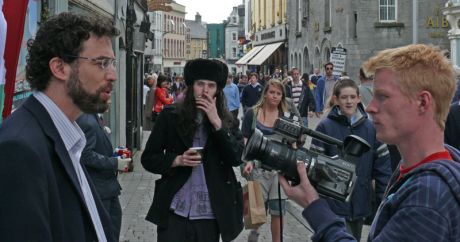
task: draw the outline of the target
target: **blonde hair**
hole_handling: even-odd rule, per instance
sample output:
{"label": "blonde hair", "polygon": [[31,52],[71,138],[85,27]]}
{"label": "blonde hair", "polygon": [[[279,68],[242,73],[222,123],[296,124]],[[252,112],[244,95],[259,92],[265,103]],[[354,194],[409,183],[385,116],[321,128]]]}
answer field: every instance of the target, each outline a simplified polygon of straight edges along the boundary
{"label": "blonde hair", "polygon": [[398,83],[401,90],[409,99],[413,99],[415,94],[421,91],[427,91],[432,95],[435,102],[435,119],[440,128],[444,129],[450,103],[454,94],[455,88],[455,72],[453,67],[449,60],[445,57],[443,52],[437,47],[431,45],[417,44],[413,44],[402,47],[380,51],[377,55],[371,58],[362,65],[368,77],[373,75],[380,70],[387,69],[393,71],[397,76],[396,82]]}
{"label": "blonde hair", "polygon": [[278,110],[281,115],[285,112],[289,111],[289,105],[286,99],[286,92],[285,87],[282,83],[282,82],[277,79],[270,79],[266,84],[263,90],[261,97],[254,107],[253,106],[254,113],[258,112],[259,110],[264,108],[266,104],[266,100],[265,96],[267,93],[270,86],[273,86],[281,90],[282,94],[281,102],[278,106]]}

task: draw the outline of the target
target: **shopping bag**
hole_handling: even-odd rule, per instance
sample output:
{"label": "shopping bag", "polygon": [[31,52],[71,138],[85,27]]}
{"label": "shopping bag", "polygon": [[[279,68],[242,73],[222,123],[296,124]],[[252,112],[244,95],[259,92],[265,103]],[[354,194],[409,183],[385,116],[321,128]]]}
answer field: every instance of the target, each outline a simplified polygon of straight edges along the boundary
{"label": "shopping bag", "polygon": [[248,181],[247,185],[244,186],[243,190],[243,194],[244,210],[243,210],[245,229],[256,229],[267,221],[265,207],[261,189],[260,183],[256,181]]}

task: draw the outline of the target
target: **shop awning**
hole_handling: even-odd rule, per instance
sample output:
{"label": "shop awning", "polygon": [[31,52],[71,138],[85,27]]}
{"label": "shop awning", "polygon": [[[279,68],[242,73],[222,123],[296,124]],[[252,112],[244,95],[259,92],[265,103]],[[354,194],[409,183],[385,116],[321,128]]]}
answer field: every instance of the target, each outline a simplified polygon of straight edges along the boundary
{"label": "shop awning", "polygon": [[284,42],[277,42],[279,43],[268,44],[270,45],[265,45],[263,49],[254,57],[246,64],[249,65],[260,65],[268,59],[283,43]]}
{"label": "shop awning", "polygon": [[264,46],[256,46],[249,51],[249,52],[236,62],[236,64],[242,65],[246,65],[251,59],[261,51]]}

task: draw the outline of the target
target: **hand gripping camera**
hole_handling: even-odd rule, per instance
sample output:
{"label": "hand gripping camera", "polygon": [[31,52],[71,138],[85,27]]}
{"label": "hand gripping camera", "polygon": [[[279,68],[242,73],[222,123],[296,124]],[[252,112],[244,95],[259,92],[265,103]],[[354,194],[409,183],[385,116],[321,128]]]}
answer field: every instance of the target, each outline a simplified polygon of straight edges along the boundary
{"label": "hand gripping camera", "polygon": [[[282,141],[274,140],[264,137],[261,131],[256,129],[248,141],[243,153],[243,160],[257,160],[261,161],[261,168],[267,170],[275,170],[279,171],[290,181],[294,183],[299,183],[300,181],[297,170],[297,161],[303,161],[307,167],[306,172],[311,183],[316,189],[320,195],[329,197],[341,201],[348,201],[355,185],[356,177],[355,170],[356,164],[354,163],[355,159],[370,149],[370,145],[363,139],[354,135],[347,136],[343,142],[332,137],[310,129],[301,125],[296,121],[283,117],[275,121],[274,132],[283,137]],[[296,142],[299,144],[304,133],[321,141],[332,145],[336,145],[340,151],[338,156],[329,157],[304,148],[296,149],[289,147],[288,143]]]}

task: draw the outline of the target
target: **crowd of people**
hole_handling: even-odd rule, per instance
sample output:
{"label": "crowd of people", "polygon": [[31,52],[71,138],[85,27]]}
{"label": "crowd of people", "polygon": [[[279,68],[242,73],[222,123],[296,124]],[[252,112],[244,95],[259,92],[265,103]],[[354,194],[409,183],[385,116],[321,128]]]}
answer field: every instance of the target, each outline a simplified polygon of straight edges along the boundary
{"label": "crowd of people", "polygon": [[[183,75],[146,75],[144,91],[144,128],[152,130],[140,161],[146,170],[162,176],[155,183],[153,201],[145,219],[157,225],[157,241],[233,241],[243,229],[243,193],[234,168],[240,166],[244,177],[260,182],[267,211],[271,216],[272,241],[280,241],[287,198],[304,207],[302,214],[314,230],[313,241],[359,241],[365,219],[372,220],[368,241],[457,241],[460,236],[460,203],[459,100],[451,104],[456,84],[456,73],[442,51],[433,46],[419,44],[384,50],[364,62],[360,71],[360,85],[346,76],[333,76],[333,63],[325,63],[323,76],[317,68],[312,75],[301,74],[297,67],[284,74],[277,67],[270,76],[253,73],[233,75],[225,63],[217,60],[196,59],[186,62]],[[113,83],[117,80],[116,63],[111,39],[120,33],[107,18],[61,13],[42,23],[34,41],[28,42],[27,77],[34,92],[0,127],[0,149],[3,165],[0,171],[0,228],[4,241],[119,241],[121,210],[118,198],[121,188],[117,180],[118,171],[126,170],[131,159],[121,156],[113,156],[108,129],[103,125],[102,114],[108,110]],[[281,174],[261,169],[264,160],[242,160],[243,149],[254,132],[260,132],[268,139],[282,139],[274,130],[274,123],[281,117],[288,117],[307,127],[313,115],[322,118],[315,130],[341,140],[352,133],[370,144],[370,149],[355,161],[357,180],[349,200],[341,201],[319,195],[307,176],[304,162],[296,162],[301,183],[293,184]],[[328,156],[340,155],[336,147],[313,139],[309,150]],[[289,143],[294,149],[304,146],[303,140]],[[258,230],[252,230],[249,242],[257,241]]]}

